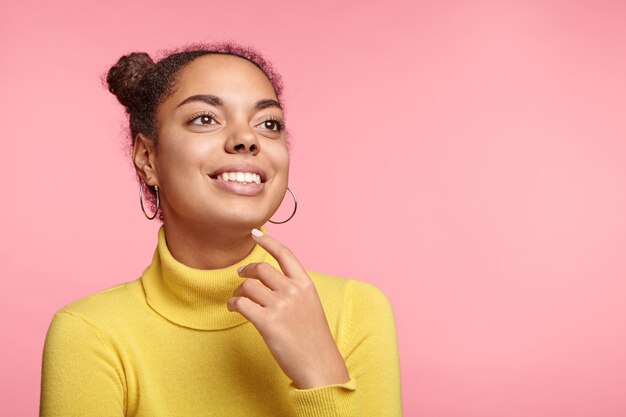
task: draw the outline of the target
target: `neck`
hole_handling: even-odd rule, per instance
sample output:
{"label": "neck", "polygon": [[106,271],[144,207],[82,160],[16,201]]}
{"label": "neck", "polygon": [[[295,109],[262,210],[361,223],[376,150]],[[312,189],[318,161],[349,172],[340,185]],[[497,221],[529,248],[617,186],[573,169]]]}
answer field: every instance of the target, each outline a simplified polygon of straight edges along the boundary
{"label": "neck", "polygon": [[234,264],[245,258],[253,249],[256,243],[248,229],[232,229],[228,231],[217,228],[208,230],[171,223],[164,225],[165,236],[169,250],[173,257],[181,263],[195,269],[220,269]]}

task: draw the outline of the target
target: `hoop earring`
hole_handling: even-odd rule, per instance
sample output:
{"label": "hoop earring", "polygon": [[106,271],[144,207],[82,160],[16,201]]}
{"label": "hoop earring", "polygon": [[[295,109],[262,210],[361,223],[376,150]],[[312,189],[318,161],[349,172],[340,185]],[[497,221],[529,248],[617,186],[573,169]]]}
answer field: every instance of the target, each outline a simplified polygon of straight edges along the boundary
{"label": "hoop earring", "polygon": [[285,220],[286,221],[277,222],[273,221],[270,219],[267,220],[274,224],[280,224],[288,222],[295,214],[297,210],[297,200],[295,195],[293,191],[288,187],[287,188],[287,189],[291,194],[294,200],[294,208],[293,212],[290,217]]}
{"label": "hoop earring", "polygon": [[139,191],[140,206],[142,211],[146,217],[147,219],[152,220],[156,217],[160,207],[159,191],[158,186],[155,185],[154,187],[156,194],[156,209],[154,213],[151,217],[146,213],[143,203],[143,190],[145,183],[146,182],[142,179]]}

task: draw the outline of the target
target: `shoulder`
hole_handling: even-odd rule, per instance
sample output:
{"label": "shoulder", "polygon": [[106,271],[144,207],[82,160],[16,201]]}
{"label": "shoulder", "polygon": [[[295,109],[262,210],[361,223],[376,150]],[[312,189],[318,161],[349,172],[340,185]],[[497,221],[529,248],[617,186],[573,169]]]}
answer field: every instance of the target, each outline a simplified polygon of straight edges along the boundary
{"label": "shoulder", "polygon": [[340,350],[345,357],[350,357],[359,346],[365,357],[373,357],[378,353],[392,354],[392,350],[396,349],[396,322],[393,307],[389,297],[377,286],[368,282],[352,278],[344,278],[322,273],[307,271],[315,284],[321,299],[331,330]]}
{"label": "shoulder", "polygon": [[342,293],[346,288],[346,287],[352,279],[332,275],[320,272],[313,271],[307,270],[308,275],[314,283],[318,291],[327,292],[331,292],[335,294],[338,292]]}
{"label": "shoulder", "polygon": [[123,312],[131,312],[137,305],[127,287],[128,283],[122,283],[83,297],[70,302],[58,309],[55,315],[72,316],[96,327],[104,326],[122,315]]}
{"label": "shoulder", "polygon": [[346,326],[355,330],[360,329],[359,331],[379,331],[384,328],[395,327],[395,317],[391,301],[387,295],[378,287],[371,283],[354,279],[349,281],[346,293],[346,297],[344,309],[345,310]]}
{"label": "shoulder", "polygon": [[306,271],[314,283],[318,292],[322,296],[323,295],[348,304],[354,308],[360,305],[377,306],[381,308],[391,308],[391,303],[387,295],[379,288],[371,283],[352,278],[346,278],[313,271]]}
{"label": "shoulder", "polygon": [[314,271],[306,270],[307,273],[314,284],[328,320],[331,325],[338,322],[343,313],[348,285],[351,279]]}
{"label": "shoulder", "polygon": [[358,280],[350,280],[348,293],[349,293],[350,302],[354,308],[358,308],[362,306],[366,306],[369,309],[385,310],[392,309],[391,301],[387,295],[378,287],[371,283]]}
{"label": "shoulder", "polygon": [[384,322],[389,323],[394,321],[393,307],[389,298],[381,289],[371,283],[352,278],[346,278],[313,271],[307,271],[315,285],[326,313],[331,322],[335,319],[340,319],[345,324],[356,321],[362,323],[366,322],[373,323]]}

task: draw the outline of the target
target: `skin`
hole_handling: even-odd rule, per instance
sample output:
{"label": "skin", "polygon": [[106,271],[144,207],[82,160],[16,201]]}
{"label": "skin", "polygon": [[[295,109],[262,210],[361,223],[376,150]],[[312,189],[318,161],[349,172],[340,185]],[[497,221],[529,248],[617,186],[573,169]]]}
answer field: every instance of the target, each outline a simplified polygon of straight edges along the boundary
{"label": "skin", "polygon": [[[251,263],[238,273],[246,278],[227,302],[227,308],[246,317],[257,329],[279,365],[297,388],[304,389],[348,382],[348,370],[332,336],[315,286],[295,255],[283,244],[271,236],[253,237],[251,230],[265,224],[278,208],[287,189],[290,160],[284,131],[279,131],[277,123],[265,121],[269,118],[284,121],[284,113],[278,105],[259,109],[254,105],[262,100],[277,100],[272,84],[262,71],[245,59],[227,55],[207,55],[195,59],[180,72],[174,93],[163,102],[157,111],[158,129],[158,144],[144,134],[137,134],[132,158],[138,174],[151,186],[158,185],[166,239],[171,253],[181,263],[200,270],[222,268],[235,264],[247,256],[257,243],[265,248],[279,263],[281,271],[266,263]],[[262,192],[255,196],[243,196],[218,188],[208,174],[225,164],[249,162],[263,169],[267,175]],[[222,106],[195,100],[181,105],[188,97],[209,94],[221,98]],[[209,112],[211,116],[195,117]]]}

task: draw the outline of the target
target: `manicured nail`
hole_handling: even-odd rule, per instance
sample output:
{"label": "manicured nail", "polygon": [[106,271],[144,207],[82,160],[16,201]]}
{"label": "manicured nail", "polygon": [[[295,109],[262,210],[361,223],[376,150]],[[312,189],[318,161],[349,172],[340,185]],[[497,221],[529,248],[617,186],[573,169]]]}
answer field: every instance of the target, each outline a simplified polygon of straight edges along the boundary
{"label": "manicured nail", "polygon": [[241,272],[244,268],[246,266],[242,266],[238,268],[237,267],[237,272],[240,273],[241,273]]}
{"label": "manicured nail", "polygon": [[252,229],[252,232],[251,232],[254,237],[259,237],[263,236],[263,232],[258,229],[254,228],[256,229]]}

